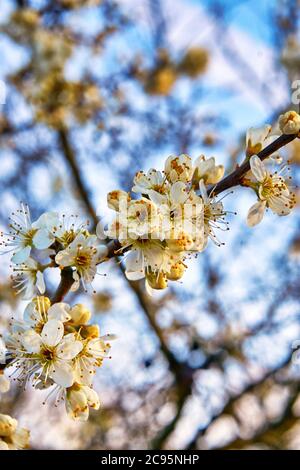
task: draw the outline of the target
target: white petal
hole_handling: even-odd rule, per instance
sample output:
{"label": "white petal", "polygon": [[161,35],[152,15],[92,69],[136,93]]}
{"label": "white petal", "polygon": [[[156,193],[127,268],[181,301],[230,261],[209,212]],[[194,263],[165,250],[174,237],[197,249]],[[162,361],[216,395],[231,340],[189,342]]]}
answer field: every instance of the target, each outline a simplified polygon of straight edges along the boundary
{"label": "white petal", "polygon": [[9,448],[6,442],[4,442],[1,438],[0,441],[0,448],[1,452],[3,450],[9,450]]}
{"label": "white petal", "polygon": [[70,364],[64,362],[60,360],[57,360],[53,365],[51,369],[49,374],[52,379],[59,385],[63,387],[67,388],[73,385],[74,381],[74,374],[73,369]]}
{"label": "white petal", "polygon": [[147,293],[150,297],[153,297],[155,292],[155,291],[149,284],[147,280],[145,282],[145,289]]}
{"label": "white petal", "polygon": [[266,177],[268,174],[267,170],[266,170],[265,166],[261,160],[257,155],[253,155],[250,159],[250,164],[251,170],[254,176],[257,180],[259,182],[263,182]]}
{"label": "white petal", "polygon": [[74,254],[73,250],[70,249],[71,245],[70,244],[68,248],[57,253],[56,257],[55,255],[55,260],[58,265],[63,266],[71,266],[74,262]]}
{"label": "white petal", "polygon": [[80,278],[77,272],[75,271],[74,270],[73,277],[72,275],[74,282],[71,287],[71,292],[75,292],[79,289],[80,285]]}
{"label": "white petal", "polygon": [[135,280],[142,279],[144,276],[144,259],[141,250],[132,250],[126,257],[126,277],[131,280]]}
{"label": "white petal", "polygon": [[55,240],[55,238],[50,232],[45,229],[40,229],[38,231],[33,238],[33,242],[34,246],[38,249],[45,249],[49,247]]}
{"label": "white petal", "polygon": [[41,336],[35,331],[31,329],[26,331],[25,331],[21,337],[21,340],[22,344],[27,351],[31,353],[37,353],[39,352],[41,348],[42,342]]}
{"label": "white petal", "polygon": [[46,212],[41,215],[32,225],[35,228],[39,228],[37,229],[43,228],[50,229],[54,227],[59,225],[59,216],[57,212]]}
{"label": "white petal", "polygon": [[51,319],[45,324],[41,333],[41,337],[43,341],[44,344],[51,347],[52,346],[56,346],[61,340],[64,334],[64,327],[62,322],[54,319]]}
{"label": "white petal", "polygon": [[96,233],[97,237],[101,240],[105,240],[107,238],[105,232],[102,221],[99,221],[96,228]]}
{"label": "white petal", "polygon": [[77,356],[81,351],[83,347],[83,344],[79,341],[70,340],[66,339],[68,340],[62,340],[58,346],[57,349],[57,354],[59,358],[67,361],[71,360]]}
{"label": "white petal", "polygon": [[260,223],[264,215],[266,205],[265,201],[259,201],[253,205],[249,210],[247,218],[247,223],[249,227],[252,227]]}
{"label": "white petal", "polygon": [[206,187],[203,179],[201,179],[199,183],[199,185],[201,196],[203,200],[203,201],[205,204],[208,200],[208,196]]}
{"label": "white petal", "polygon": [[171,185],[170,196],[172,202],[176,204],[181,204],[185,202],[188,196],[188,195],[186,191],[186,185],[182,182],[179,181]]}
{"label": "white petal", "polygon": [[100,401],[97,392],[90,388],[91,387],[84,386],[83,389],[86,396],[88,405],[92,408],[98,410],[100,407]]}
{"label": "white petal", "polygon": [[39,271],[37,271],[36,276],[36,286],[40,293],[44,295],[46,288],[43,273]]}
{"label": "white petal", "polygon": [[167,196],[159,193],[156,191],[152,189],[151,188],[148,192],[150,198],[153,203],[159,206],[163,204],[167,204]]}
{"label": "white petal", "polygon": [[18,264],[23,263],[29,258],[31,250],[31,247],[29,246],[25,246],[27,247],[23,248],[14,254],[11,260],[15,263]]}
{"label": "white petal", "polygon": [[51,319],[53,319],[58,320],[62,322],[66,322],[70,320],[71,319],[71,315],[69,314],[70,308],[70,307],[67,303],[61,302],[53,305],[49,308],[47,313],[49,321]]}
{"label": "white petal", "polygon": [[108,253],[108,248],[104,245],[98,245],[97,248],[97,255],[98,261],[99,261],[106,257]]}

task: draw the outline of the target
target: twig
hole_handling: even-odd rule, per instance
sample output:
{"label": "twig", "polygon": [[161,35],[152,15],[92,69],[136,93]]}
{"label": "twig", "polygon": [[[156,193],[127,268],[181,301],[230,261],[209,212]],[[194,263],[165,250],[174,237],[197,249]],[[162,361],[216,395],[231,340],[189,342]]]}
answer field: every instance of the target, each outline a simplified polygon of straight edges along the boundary
{"label": "twig", "polygon": [[[223,179],[213,187],[210,187],[208,191],[215,195],[236,186],[240,184],[242,179],[245,175],[250,169],[250,163],[247,159],[242,165],[237,167],[233,172]],[[298,134],[291,135],[282,135],[277,139],[257,154],[257,155],[262,161],[269,157],[274,153],[298,137]]]}

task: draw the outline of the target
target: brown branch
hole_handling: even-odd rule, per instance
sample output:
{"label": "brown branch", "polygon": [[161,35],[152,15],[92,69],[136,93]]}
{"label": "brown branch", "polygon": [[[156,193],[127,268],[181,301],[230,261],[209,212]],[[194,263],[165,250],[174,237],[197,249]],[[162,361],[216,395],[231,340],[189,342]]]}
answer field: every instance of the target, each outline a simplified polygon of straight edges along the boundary
{"label": "brown branch", "polygon": [[[240,184],[242,179],[245,175],[250,169],[250,163],[247,159],[242,165],[237,167],[233,172],[224,178],[218,183],[213,187],[209,188],[209,192],[211,191],[212,194],[217,195],[222,192],[236,186]],[[257,154],[259,158],[263,161],[269,157],[277,151],[298,137],[298,134],[291,135],[282,135],[277,139]]]}
{"label": "brown branch", "polygon": [[208,424],[204,427],[199,429],[196,433],[193,439],[186,448],[186,450],[190,450],[197,449],[197,442],[207,431],[214,422],[222,416],[227,413],[231,410],[233,405],[246,393],[251,391],[257,387],[262,384],[268,379],[273,376],[280,371],[285,369],[289,364],[291,360],[292,355],[289,355],[280,365],[270,370],[259,379],[255,381],[248,384],[239,394],[231,396],[224,405],[222,409],[213,414]]}
{"label": "brown branch", "polygon": [[70,144],[67,131],[64,128],[58,131],[59,142],[66,160],[69,165],[71,169],[73,178],[79,193],[85,205],[86,209],[88,213],[92,219],[96,227],[98,220],[96,213],[92,204],[90,200],[89,194],[89,190],[81,177],[79,169],[76,162],[74,152]]}
{"label": "brown branch", "polygon": [[293,407],[298,398],[299,388],[299,384],[295,384],[288,400],[287,401],[281,414],[277,419],[271,422],[268,422],[257,431],[252,437],[247,439],[237,438],[224,446],[217,449],[222,450],[232,450],[243,449],[248,446],[252,446],[256,443],[263,443],[276,448],[281,448],[275,440],[278,435],[282,437],[286,430],[292,427],[297,422],[299,418],[293,414]]}
{"label": "brown branch", "polygon": [[67,294],[71,288],[74,282],[73,275],[73,269],[68,267],[61,270],[61,279],[58,287],[55,293],[51,299],[51,303],[53,304],[54,303],[61,302]]}

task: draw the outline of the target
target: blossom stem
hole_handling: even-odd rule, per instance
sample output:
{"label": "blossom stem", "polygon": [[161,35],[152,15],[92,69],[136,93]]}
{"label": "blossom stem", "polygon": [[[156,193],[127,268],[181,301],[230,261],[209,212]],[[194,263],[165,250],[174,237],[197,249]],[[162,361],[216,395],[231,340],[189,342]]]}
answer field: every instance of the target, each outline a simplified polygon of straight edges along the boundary
{"label": "blossom stem", "polygon": [[[250,162],[248,158],[246,161],[239,166],[230,174],[224,178],[218,183],[213,187],[208,188],[208,192],[215,196],[219,194],[224,191],[241,184],[241,181],[244,176],[250,169]],[[258,153],[257,155],[262,161],[266,159],[281,148],[291,142],[298,137],[298,134],[285,135],[285,133],[277,139]]]}
{"label": "blossom stem", "polygon": [[69,291],[74,283],[73,272],[72,268],[67,267],[61,270],[61,279],[57,289],[55,293],[51,299],[51,303],[53,304],[59,302],[61,302],[65,296]]}

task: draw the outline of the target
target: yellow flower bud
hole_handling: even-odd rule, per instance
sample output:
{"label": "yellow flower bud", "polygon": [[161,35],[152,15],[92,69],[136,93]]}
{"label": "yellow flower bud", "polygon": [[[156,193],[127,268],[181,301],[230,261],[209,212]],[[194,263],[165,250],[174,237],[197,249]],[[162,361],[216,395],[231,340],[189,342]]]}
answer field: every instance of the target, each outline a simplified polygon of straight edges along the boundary
{"label": "yellow flower bud", "polygon": [[0,414],[0,436],[7,437],[12,435],[15,431],[17,427],[17,420],[12,418],[8,415]]}
{"label": "yellow flower bud", "polygon": [[122,205],[126,208],[127,203],[130,202],[130,197],[128,193],[124,191],[120,190],[115,190],[108,193],[107,198],[108,207],[116,211],[119,211],[122,206]]}
{"label": "yellow flower bud", "polygon": [[94,324],[95,325],[85,325],[80,331],[81,336],[85,339],[90,338],[96,338],[100,336],[100,333],[99,326]]}
{"label": "yellow flower bud", "polygon": [[71,318],[70,322],[76,325],[84,325],[90,320],[91,316],[91,312],[82,304],[76,304],[71,308],[70,312]]}
{"label": "yellow flower bud", "polygon": [[297,112],[293,111],[288,111],[280,116],[279,119],[279,123],[280,129],[283,133],[284,134],[295,134],[299,133],[300,129],[300,116]]}
{"label": "yellow flower bud", "polygon": [[167,274],[167,276],[168,280],[175,281],[181,279],[185,271],[185,265],[180,261],[172,265],[170,270]]}

